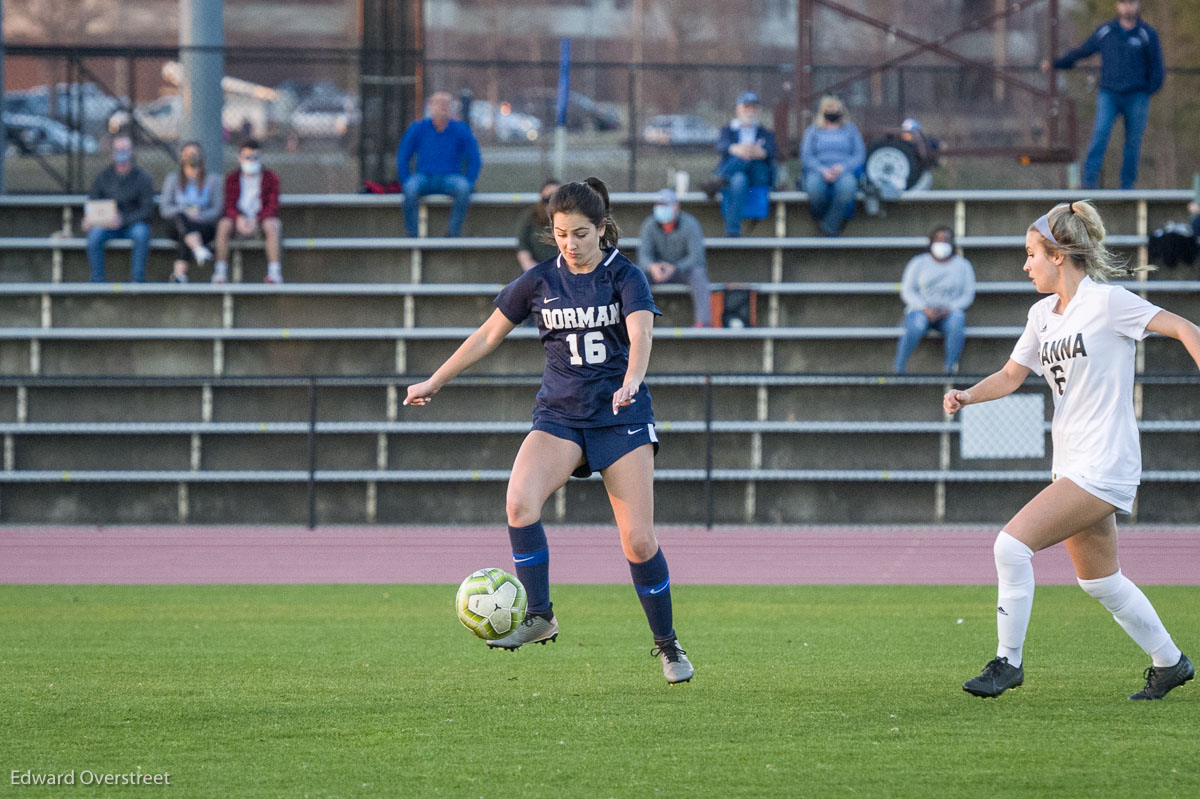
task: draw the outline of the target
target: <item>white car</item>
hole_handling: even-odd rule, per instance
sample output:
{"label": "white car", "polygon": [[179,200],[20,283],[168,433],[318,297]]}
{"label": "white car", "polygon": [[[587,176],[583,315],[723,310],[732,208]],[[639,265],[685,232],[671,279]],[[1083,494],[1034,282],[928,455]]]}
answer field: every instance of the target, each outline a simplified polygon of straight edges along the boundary
{"label": "white car", "polygon": [[346,95],[320,94],[311,97],[300,103],[290,115],[290,125],[297,135],[304,138],[343,137],[360,122],[361,118],[355,97]]}
{"label": "white car", "polygon": [[523,141],[534,142],[539,138],[542,126],[539,119],[531,115],[515,111],[510,103],[502,102],[495,106],[486,100],[472,100],[470,107],[471,126],[477,132],[486,132],[492,134],[500,142],[519,142]]}
{"label": "white car", "polygon": [[702,146],[715,145],[720,134],[719,129],[698,116],[683,114],[654,115],[643,127],[642,132],[643,141],[657,145],[690,146]]}

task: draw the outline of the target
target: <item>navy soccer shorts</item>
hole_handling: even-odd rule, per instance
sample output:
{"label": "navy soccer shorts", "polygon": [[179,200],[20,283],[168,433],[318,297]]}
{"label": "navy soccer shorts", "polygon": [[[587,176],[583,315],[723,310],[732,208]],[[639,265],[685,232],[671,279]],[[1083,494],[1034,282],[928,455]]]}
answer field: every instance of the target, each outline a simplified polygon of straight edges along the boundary
{"label": "navy soccer shorts", "polygon": [[653,445],[655,456],[659,450],[659,444],[653,424],[639,423],[606,427],[572,427],[545,420],[538,420],[533,423],[533,429],[543,431],[558,438],[574,442],[582,449],[585,462],[572,473],[574,477],[585,478],[610,466],[626,454],[648,443]]}

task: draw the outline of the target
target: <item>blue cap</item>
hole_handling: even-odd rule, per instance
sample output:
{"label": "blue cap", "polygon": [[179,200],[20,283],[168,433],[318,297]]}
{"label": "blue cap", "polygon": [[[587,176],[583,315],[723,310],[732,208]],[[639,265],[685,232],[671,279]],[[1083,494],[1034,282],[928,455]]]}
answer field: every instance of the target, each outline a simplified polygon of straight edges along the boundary
{"label": "blue cap", "polygon": [[760,100],[757,93],[747,91],[738,96],[737,103],[739,105],[760,104]]}

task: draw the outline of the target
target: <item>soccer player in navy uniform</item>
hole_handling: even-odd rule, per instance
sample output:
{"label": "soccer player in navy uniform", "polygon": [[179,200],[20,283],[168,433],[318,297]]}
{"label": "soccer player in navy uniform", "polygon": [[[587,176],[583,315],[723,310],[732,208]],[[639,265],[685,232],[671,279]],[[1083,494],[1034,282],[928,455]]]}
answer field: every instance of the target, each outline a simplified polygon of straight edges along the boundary
{"label": "soccer player in navy uniform", "polygon": [[559,631],[549,595],[547,538],[540,517],[545,501],[573,475],[583,478],[599,470],[608,493],[635,588],[645,611],[667,682],[687,682],[694,670],[677,640],[673,626],[668,566],[653,531],[653,460],[658,447],[650,394],[643,380],[650,355],[654,314],[659,314],[644,274],[616,248],[619,232],[611,216],[607,187],[599,178],[562,185],[553,196],[548,210],[559,255],[537,265],[506,286],[494,301],[496,310],[428,380],[408,387],[405,404],[426,405],[452,378],[493,351],[511,331],[532,315],[546,352],[546,365],[533,416],[533,427],[516,456],[507,491],[508,529],[517,575],[526,588],[529,601],[527,619],[512,633],[487,645],[508,650],[556,640]]}

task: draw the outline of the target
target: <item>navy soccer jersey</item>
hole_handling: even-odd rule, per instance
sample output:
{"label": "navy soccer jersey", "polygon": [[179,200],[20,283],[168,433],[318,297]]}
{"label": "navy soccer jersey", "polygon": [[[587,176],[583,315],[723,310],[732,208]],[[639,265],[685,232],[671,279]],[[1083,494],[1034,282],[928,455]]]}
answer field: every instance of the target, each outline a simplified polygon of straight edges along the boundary
{"label": "navy soccer jersey", "polygon": [[600,264],[588,274],[572,274],[560,255],[533,267],[505,287],[493,302],[512,323],[520,325],[527,317],[534,316],[546,354],[546,365],[533,416],[535,420],[547,420],[574,427],[600,427],[631,423],[654,423],[650,392],[643,381],[632,405],[624,406],[616,417],[612,411],[612,396],[622,385],[628,365],[629,339],[625,321],[627,314],[644,309],[660,316],[644,274],[615,248],[605,253]]}

